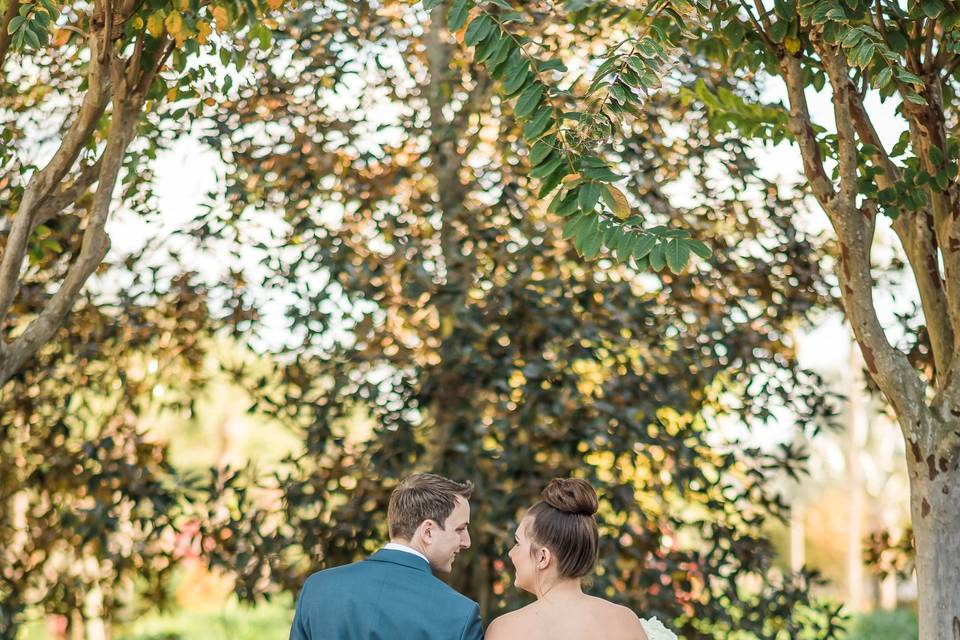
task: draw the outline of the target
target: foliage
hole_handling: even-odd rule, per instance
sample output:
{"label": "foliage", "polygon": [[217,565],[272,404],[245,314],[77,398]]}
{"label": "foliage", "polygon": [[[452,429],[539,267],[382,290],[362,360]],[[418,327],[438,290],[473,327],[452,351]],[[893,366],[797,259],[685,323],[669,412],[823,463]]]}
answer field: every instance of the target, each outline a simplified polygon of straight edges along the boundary
{"label": "foliage", "polygon": [[[211,85],[230,86],[233,76],[220,77],[231,66],[240,70],[246,59],[230,44],[235,37],[256,40],[262,48],[270,47],[270,15],[280,6],[276,0],[248,1],[149,0],[142,2],[67,2],[59,5],[51,0],[5,0],[0,18],[0,122],[3,143],[0,153],[0,221],[4,231],[0,278],[0,384],[6,380],[55,336],[89,279],[101,265],[111,245],[106,228],[118,186],[125,202],[140,213],[151,210],[152,202],[148,165],[168,140],[190,120],[216,107],[209,98]],[[25,293],[40,294],[39,285],[46,286],[39,305]]]}
{"label": "foliage", "polygon": [[[960,499],[954,490],[960,480],[960,239],[960,212],[956,99],[960,61],[960,7],[937,0],[905,3],[825,0],[702,0],[656,0],[646,3],[570,0],[545,12],[575,30],[583,26],[608,35],[588,53],[590,65],[612,74],[627,48],[641,47],[648,36],[664,49],[681,48],[718,71],[717,77],[687,88],[685,98],[706,108],[712,131],[740,134],[760,145],[789,139],[799,147],[807,190],[828,217],[836,238],[837,280],[846,313],[872,379],[898,417],[908,449],[912,507],[918,554],[921,636],[945,637],[954,632],[953,612],[960,608],[960,560],[954,551],[960,529]],[[920,351],[907,353],[892,341],[876,310],[871,256],[879,216],[888,217],[914,279],[923,314],[905,317]],[[646,98],[647,82],[624,87],[618,80],[595,83],[587,95],[606,105],[614,102],[635,113]],[[895,144],[881,137],[882,128],[866,106],[868,97],[893,102],[901,134]],[[809,91],[824,91],[832,103],[834,119],[828,128],[814,119],[807,103]],[[785,101],[770,101],[762,91],[772,78],[785,89]],[[679,83],[696,73],[680,58],[669,77]],[[467,28],[484,19],[487,8],[503,2],[475,3],[482,8]],[[453,0],[450,12],[476,4],[471,0]],[[613,129],[625,121],[608,111]],[[498,91],[509,98],[509,77]]]}
{"label": "foliage", "polygon": [[904,608],[891,611],[876,611],[855,616],[850,626],[850,633],[846,636],[847,640],[918,640],[917,619],[914,613]]}
{"label": "foliage", "polygon": [[201,365],[206,350],[200,336],[211,323],[202,289],[188,273],[161,286],[131,257],[128,288],[116,298],[86,299],[76,313],[76,321],[59,333],[55,348],[45,349],[30,368],[17,372],[3,388],[0,412],[0,637],[13,638],[28,609],[66,616],[76,627],[88,613],[108,619],[139,590],[155,606],[161,606],[177,553],[177,525],[192,494],[188,478],[168,464],[166,446],[142,431],[141,416],[162,409],[189,416],[197,388],[205,383]]}
{"label": "foliage", "polygon": [[[736,627],[759,638],[798,634],[810,611],[812,575],[779,576],[771,570],[771,549],[760,530],[785,507],[764,485],[773,472],[799,473],[805,453],[791,446],[767,453],[728,439],[723,423],[772,419],[781,405],[796,411],[813,434],[831,413],[817,379],[797,369],[788,333],[814,309],[832,302],[818,265],[823,249],[788,221],[797,203],[760,178],[735,136],[711,136],[700,113],[684,116],[679,94],[662,93],[607,151],[650,219],[682,218],[691,233],[717,236],[715,260],[654,278],[632,265],[604,261],[587,268],[539,198],[542,185],[530,170],[533,151],[524,145],[526,123],[497,98],[488,72],[459,53],[436,20],[424,31],[406,4],[389,2],[378,8],[305,4],[281,20],[274,37],[285,63],[260,59],[254,70],[260,81],[223,96],[232,109],[206,127],[206,140],[230,162],[224,194],[228,211],[215,207],[182,237],[212,251],[236,241],[257,248],[262,263],[243,277],[253,284],[233,299],[238,308],[257,308],[261,291],[286,302],[283,330],[267,317],[256,318],[251,334],[272,335],[280,368],[273,375],[236,370],[236,380],[254,393],[257,410],[268,412],[302,435],[308,451],[268,479],[233,472],[219,477],[203,532],[213,564],[238,571],[241,598],[297,588],[312,570],[362,557],[383,542],[385,500],[398,478],[415,469],[430,469],[475,481],[473,548],[452,580],[490,615],[520,604],[503,561],[511,527],[550,477],[575,473],[591,479],[602,491],[603,565],[592,588],[648,614],[674,620],[686,637],[723,637]],[[667,194],[688,179],[696,186],[698,202],[684,210]],[[833,637],[837,611],[817,609],[824,626],[807,625],[811,637]],[[549,31],[532,8],[511,24]],[[708,176],[712,162],[737,176],[719,188]],[[557,49],[571,53],[591,34],[567,33]],[[348,430],[358,416],[371,426],[365,434]],[[680,143],[673,135],[676,125],[687,131]],[[279,220],[264,225],[265,211]]]}

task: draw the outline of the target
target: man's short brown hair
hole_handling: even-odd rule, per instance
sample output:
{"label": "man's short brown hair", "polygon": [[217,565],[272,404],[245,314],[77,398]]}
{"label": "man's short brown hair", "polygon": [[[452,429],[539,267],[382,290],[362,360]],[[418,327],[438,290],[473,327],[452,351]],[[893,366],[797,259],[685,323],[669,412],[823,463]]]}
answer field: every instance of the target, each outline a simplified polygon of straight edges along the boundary
{"label": "man's short brown hair", "polygon": [[456,495],[468,500],[472,493],[473,485],[470,481],[460,483],[435,474],[425,473],[418,473],[405,478],[392,492],[388,507],[389,537],[410,540],[420,524],[426,520],[434,520],[442,529],[446,520],[456,506]]}

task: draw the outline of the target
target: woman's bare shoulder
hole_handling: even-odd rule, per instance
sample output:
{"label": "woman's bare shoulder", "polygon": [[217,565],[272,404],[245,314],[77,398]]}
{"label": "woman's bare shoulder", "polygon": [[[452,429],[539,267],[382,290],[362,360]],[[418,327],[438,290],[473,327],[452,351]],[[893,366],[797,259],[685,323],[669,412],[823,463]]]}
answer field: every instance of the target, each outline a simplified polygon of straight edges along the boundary
{"label": "woman's bare shoulder", "polygon": [[527,607],[526,607],[504,614],[495,619],[488,627],[485,634],[485,640],[509,640],[519,636],[524,632],[528,616],[526,611]]}
{"label": "woman's bare shoulder", "polygon": [[632,609],[606,600],[602,598],[593,597],[593,603],[596,608],[597,616],[603,618],[609,629],[616,629],[618,634],[635,640],[648,640],[647,635],[639,618]]}

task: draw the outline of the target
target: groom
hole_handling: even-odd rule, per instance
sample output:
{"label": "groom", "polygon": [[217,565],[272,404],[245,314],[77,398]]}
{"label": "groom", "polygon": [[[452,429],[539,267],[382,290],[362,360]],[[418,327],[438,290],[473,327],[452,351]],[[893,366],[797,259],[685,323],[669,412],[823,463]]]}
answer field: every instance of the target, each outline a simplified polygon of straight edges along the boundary
{"label": "groom", "polygon": [[470,546],[469,525],[471,483],[461,484],[435,474],[415,474],[402,481],[392,493],[387,510],[391,542],[364,561],[316,572],[306,582],[301,592],[290,634],[290,640],[481,640],[483,636],[478,605],[434,576],[432,572],[450,573],[457,554]]}

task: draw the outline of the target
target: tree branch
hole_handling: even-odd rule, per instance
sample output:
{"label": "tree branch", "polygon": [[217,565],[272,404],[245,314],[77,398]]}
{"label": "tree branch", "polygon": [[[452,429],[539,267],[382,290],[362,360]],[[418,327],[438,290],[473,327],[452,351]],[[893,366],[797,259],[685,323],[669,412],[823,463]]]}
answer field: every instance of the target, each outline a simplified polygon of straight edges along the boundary
{"label": "tree branch", "polygon": [[101,156],[95,163],[84,166],[72,184],[56,193],[49,196],[35,211],[29,236],[32,235],[38,226],[45,224],[73,203],[88,190],[98,177],[103,157]]}
{"label": "tree branch", "polygon": [[[88,88],[77,116],[65,135],[60,146],[48,164],[31,178],[25,190],[14,219],[0,263],[0,327],[5,320],[15,295],[21,266],[24,258],[36,208],[40,205],[71,168],[92,134],[100,117],[105,109],[109,99],[110,78],[107,66],[98,62],[98,57],[91,56],[88,77]],[[92,47],[97,38],[95,34],[89,37]]]}
{"label": "tree branch", "polygon": [[12,37],[8,32],[8,26],[10,22],[17,13],[19,4],[19,0],[6,0],[7,3],[0,22],[0,73],[4,63],[6,54],[12,41]]}
{"label": "tree branch", "polygon": [[840,275],[841,293],[845,310],[870,374],[893,405],[905,430],[913,424],[910,418],[924,405],[924,386],[905,356],[890,344],[877,316],[872,295],[874,283],[871,273],[871,252],[875,227],[875,215],[868,206],[857,207],[857,173],[856,136],[851,108],[853,86],[850,81],[849,68],[839,47],[818,41],[818,49],[831,84],[838,140],[841,181],[840,194],[824,207],[837,235],[840,253]]}
{"label": "tree branch", "polygon": [[818,201],[824,207],[828,206],[835,196],[834,187],[823,166],[823,161],[813,128],[812,121],[804,92],[805,85],[799,59],[790,55],[782,55],[780,59],[780,68],[786,84],[790,104],[788,114],[788,125],[800,148],[805,174]]}
{"label": "tree branch", "polygon": [[[939,380],[948,369],[953,356],[954,328],[947,313],[947,299],[939,268],[938,249],[933,229],[933,219],[929,211],[912,212],[902,209],[892,225],[903,247],[918,286],[926,324],[932,345],[936,376]],[[853,90],[852,81],[848,93],[853,125],[861,141],[874,147],[877,151],[870,155],[870,161],[882,171],[876,178],[878,188],[882,190],[894,188],[901,177],[900,170],[890,159],[863,104],[862,96]]]}
{"label": "tree branch", "polygon": [[61,286],[46,304],[41,312],[7,348],[0,363],[0,385],[4,382],[53,337],[62,324],[87,280],[102,262],[111,244],[105,230],[114,191],[126,149],[133,137],[140,105],[123,103],[124,96],[115,94],[113,103],[121,105],[114,114],[111,128],[97,178],[98,185],[91,207],[91,211],[83,237],[79,254],[69,270]]}
{"label": "tree branch", "polygon": [[937,24],[937,20],[929,20],[926,26],[926,30],[924,46],[923,65],[924,70],[929,73],[933,68],[933,48],[935,37]]}
{"label": "tree branch", "polygon": [[[956,181],[950,178],[945,189],[932,180],[926,187],[933,217],[933,228],[936,244],[939,249],[944,271],[943,279],[946,292],[946,314],[954,329],[953,360],[941,373],[941,383],[946,383],[960,367],[960,288],[960,195]],[[935,177],[945,169],[947,144],[947,127],[945,118],[942,88],[939,74],[935,72],[926,76],[923,92],[926,104],[920,105],[906,102],[904,112],[908,120],[913,148],[923,170]],[[936,163],[930,152],[935,146],[944,160]]]}

